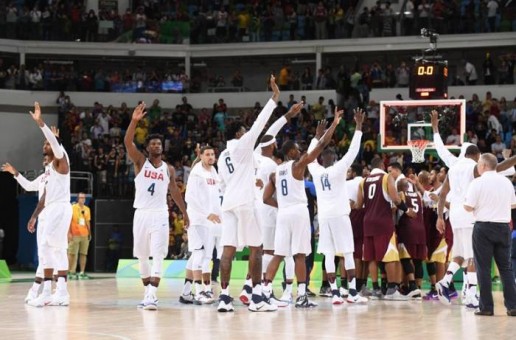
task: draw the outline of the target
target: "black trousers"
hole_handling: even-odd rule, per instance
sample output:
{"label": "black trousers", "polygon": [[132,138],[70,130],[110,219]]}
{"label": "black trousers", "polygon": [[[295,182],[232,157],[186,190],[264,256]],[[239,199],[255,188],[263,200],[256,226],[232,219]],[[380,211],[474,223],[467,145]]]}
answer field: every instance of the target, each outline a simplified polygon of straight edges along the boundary
{"label": "black trousers", "polygon": [[475,222],[473,233],[473,249],[478,281],[480,288],[480,310],[485,311],[494,311],[494,305],[492,293],[491,272],[491,265],[493,256],[498,267],[503,288],[504,300],[505,307],[508,309],[516,309],[516,284],[514,280],[510,259],[511,237],[511,233],[508,223]]}

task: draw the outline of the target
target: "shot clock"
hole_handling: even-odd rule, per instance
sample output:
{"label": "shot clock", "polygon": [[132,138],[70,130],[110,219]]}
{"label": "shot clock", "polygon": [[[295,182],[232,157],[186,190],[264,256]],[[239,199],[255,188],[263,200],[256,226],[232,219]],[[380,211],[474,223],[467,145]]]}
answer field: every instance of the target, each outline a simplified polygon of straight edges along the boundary
{"label": "shot clock", "polygon": [[448,97],[447,91],[448,87],[448,68],[445,62],[426,61],[421,60],[416,62],[411,71],[409,94],[410,98],[415,100],[422,99],[447,99]]}

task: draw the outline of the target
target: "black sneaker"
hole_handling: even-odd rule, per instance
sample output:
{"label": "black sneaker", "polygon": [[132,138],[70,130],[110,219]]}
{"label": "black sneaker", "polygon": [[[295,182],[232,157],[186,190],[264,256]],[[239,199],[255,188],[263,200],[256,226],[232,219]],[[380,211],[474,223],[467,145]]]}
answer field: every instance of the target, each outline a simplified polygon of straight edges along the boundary
{"label": "black sneaker", "polygon": [[316,294],[314,293],[307,287],[306,290],[306,295],[309,297],[316,297]]}
{"label": "black sneaker", "polygon": [[295,307],[298,308],[310,308],[317,307],[317,304],[309,300],[307,294],[300,296],[298,296],[295,303]]}
{"label": "black sneaker", "polygon": [[190,294],[185,295],[181,295],[179,298],[179,302],[183,304],[193,304],[195,299],[194,300],[194,295],[190,293]]}
{"label": "black sneaker", "polygon": [[324,297],[332,297],[332,291],[330,286],[324,287],[326,286],[322,286],[320,289],[319,296]]}

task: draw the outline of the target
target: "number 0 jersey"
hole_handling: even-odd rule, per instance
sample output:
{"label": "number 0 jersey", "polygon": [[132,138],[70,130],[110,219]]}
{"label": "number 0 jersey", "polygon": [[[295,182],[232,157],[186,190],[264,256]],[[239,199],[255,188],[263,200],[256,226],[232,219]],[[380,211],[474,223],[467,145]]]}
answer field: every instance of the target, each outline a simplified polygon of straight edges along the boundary
{"label": "number 0 jersey", "polygon": [[372,236],[390,234],[394,233],[394,224],[391,206],[391,201],[387,193],[387,180],[389,175],[382,170],[378,169],[373,169],[368,177],[364,178],[362,182],[361,187],[364,199],[364,203],[365,213],[363,222],[364,236]]}
{"label": "number 0 jersey", "polygon": [[304,180],[299,180],[294,178],[292,172],[292,166],[294,161],[288,161],[279,165],[276,170],[276,176],[275,183],[277,200],[279,209],[301,204],[307,206],[307,198],[305,189]]}
{"label": "number 0 jersey", "polygon": [[135,178],[135,198],[133,206],[137,209],[168,210],[167,199],[168,188],[170,181],[170,175],[167,163],[163,161],[159,167],[155,168],[147,158],[141,170]]}

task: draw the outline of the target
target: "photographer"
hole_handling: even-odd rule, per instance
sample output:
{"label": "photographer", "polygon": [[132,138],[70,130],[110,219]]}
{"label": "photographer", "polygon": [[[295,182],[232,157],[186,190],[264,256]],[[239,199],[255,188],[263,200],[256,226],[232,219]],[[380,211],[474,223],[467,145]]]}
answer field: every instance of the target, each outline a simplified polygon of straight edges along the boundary
{"label": "photographer", "polygon": [[[69,279],[90,279],[85,273],[89,243],[91,239],[91,232],[90,223],[91,215],[89,207],[85,205],[86,195],[82,192],[78,194],[77,202],[72,205],[72,219],[68,235],[68,239],[69,243],[68,247],[69,269]],[[78,255],[79,257],[80,274],[76,275],[77,261]]]}

